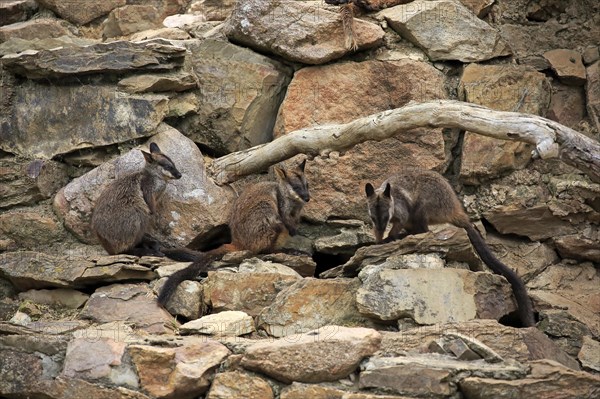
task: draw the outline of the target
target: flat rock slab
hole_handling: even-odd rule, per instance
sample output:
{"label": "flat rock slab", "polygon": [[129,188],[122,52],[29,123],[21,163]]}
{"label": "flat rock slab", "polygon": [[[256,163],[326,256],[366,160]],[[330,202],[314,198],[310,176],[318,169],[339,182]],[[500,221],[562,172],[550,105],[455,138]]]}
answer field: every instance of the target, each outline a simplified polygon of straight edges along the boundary
{"label": "flat rock slab", "polygon": [[30,40],[51,38],[55,38],[67,35],[72,35],[69,29],[66,27],[67,23],[57,19],[41,18],[39,19],[33,19],[0,27],[0,43],[4,42],[12,38],[18,38],[26,40]]}
{"label": "flat rock slab", "polygon": [[388,22],[391,27],[401,35],[419,47],[423,49],[432,61],[447,60],[456,60],[464,62],[477,62],[512,54],[509,46],[500,36],[499,32],[477,17],[467,8],[458,2],[450,0],[417,0],[409,4],[396,6],[385,10],[380,13]]}
{"label": "flat rock slab", "polygon": [[39,8],[35,0],[6,0],[1,2],[0,3],[0,26],[25,21]]}
{"label": "flat rock slab", "polygon": [[238,311],[223,311],[225,312],[214,313],[186,323],[180,327],[181,334],[201,334],[217,336],[238,336],[248,334],[255,331],[254,322],[253,318],[244,312]]}
{"label": "flat rock slab", "polygon": [[[258,51],[276,54],[288,60],[308,64],[322,64],[341,57],[351,52],[345,45],[345,37],[341,17],[336,13],[325,10],[317,3],[308,3],[286,0],[252,0],[237,3],[226,25],[225,33],[230,40],[247,46]],[[354,25],[355,36],[359,51],[375,47],[383,43],[384,32],[379,26],[362,20],[355,20]]]}
{"label": "flat rock slab", "polygon": [[182,66],[186,51],[183,47],[175,46],[165,39],[155,39],[150,41],[140,42],[119,41],[107,43],[100,43],[83,47],[60,48],[52,50],[28,51],[18,54],[4,56],[1,60],[2,64],[9,70],[14,73],[25,76],[31,79],[52,78],[74,75],[81,75],[103,73],[125,73],[131,71],[162,71],[171,70]]}
{"label": "flat rock slab", "polygon": [[81,0],[38,0],[39,3],[46,8],[50,9],[62,18],[79,25],[84,25],[108,13],[115,8],[126,5],[126,0],[105,0],[98,2],[87,2],[83,7]]}
{"label": "flat rock slab", "polygon": [[544,58],[549,62],[551,68],[556,74],[562,83],[581,86],[585,84],[586,80],[586,69],[583,63],[582,57],[580,52],[574,50],[564,49],[554,49],[543,54]]}
{"label": "flat rock slab", "polygon": [[174,327],[177,323],[168,312],[158,305],[154,296],[146,284],[116,284],[97,289],[91,296],[82,312],[82,317],[101,323],[107,323],[115,321],[123,321],[132,324],[137,328],[150,333],[159,334],[171,331],[168,327]]}
{"label": "flat rock slab", "polygon": [[264,399],[274,399],[273,389],[263,378],[238,371],[227,371],[229,372],[218,373],[215,377],[207,394],[206,399],[234,399],[241,398]]}
{"label": "flat rock slab", "polygon": [[396,320],[409,317],[419,324],[429,324],[465,321],[476,318],[489,318],[498,319],[515,309],[509,285],[503,277],[488,273],[454,269],[427,270],[423,269],[401,269],[395,270],[385,269],[375,266],[368,266],[358,274],[363,283],[357,292],[356,298],[359,311],[364,315],[383,320]]}
{"label": "flat rock slab", "polygon": [[248,347],[241,361],[241,365],[247,369],[263,373],[285,383],[289,383],[293,381],[315,383],[338,380],[347,376],[355,370],[362,359],[371,355],[378,349],[381,339],[381,334],[374,330],[365,328],[350,328],[338,326],[327,326],[320,329],[302,334],[292,335],[270,342],[261,342]]}

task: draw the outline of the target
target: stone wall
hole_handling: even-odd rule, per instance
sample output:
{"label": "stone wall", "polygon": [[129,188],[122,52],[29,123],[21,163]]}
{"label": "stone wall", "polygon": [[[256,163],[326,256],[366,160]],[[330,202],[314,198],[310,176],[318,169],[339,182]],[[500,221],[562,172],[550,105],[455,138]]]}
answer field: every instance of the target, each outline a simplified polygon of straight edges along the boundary
{"label": "stone wall", "polygon": [[[167,276],[187,265],[155,257],[107,256],[89,229],[90,216],[99,193],[112,179],[141,167],[143,159],[138,149],[156,141],[184,176],[170,184],[155,217],[154,235],[169,245],[184,245],[228,221],[232,201],[245,185],[270,176],[251,176],[228,187],[216,186],[205,170],[212,158],[256,146],[305,127],[346,122],[415,101],[457,99],[496,109],[544,116],[600,140],[600,6],[596,1],[522,0],[366,0],[353,7],[356,50],[349,49],[338,7],[315,1],[114,0],[98,2],[75,0],[8,0],[0,4],[0,397],[258,398],[382,398],[600,397],[600,185],[561,161],[533,159],[527,144],[501,141],[460,130],[426,128],[405,132],[381,142],[367,141],[343,153],[325,151],[308,159],[306,171],[311,193],[298,234],[288,246],[312,255],[227,256],[207,278],[183,282],[165,310],[154,301]],[[377,184],[406,165],[417,165],[441,172],[451,181],[472,220],[480,227],[494,253],[525,280],[539,321],[536,327],[519,328],[511,288],[505,279],[486,271],[461,228],[434,225],[431,232],[375,247],[362,192],[366,181]]]}

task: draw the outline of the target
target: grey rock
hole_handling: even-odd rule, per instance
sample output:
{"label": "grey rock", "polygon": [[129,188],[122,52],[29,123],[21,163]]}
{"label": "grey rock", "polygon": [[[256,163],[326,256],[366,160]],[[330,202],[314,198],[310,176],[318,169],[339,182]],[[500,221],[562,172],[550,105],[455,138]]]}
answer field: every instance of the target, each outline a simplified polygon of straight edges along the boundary
{"label": "grey rock", "polygon": [[146,30],[159,28],[162,19],[158,9],[151,5],[141,4],[139,5],[126,5],[112,10],[103,23],[103,38],[109,38],[125,36],[138,32]]}
{"label": "grey rock", "polygon": [[39,8],[35,0],[7,0],[0,3],[0,26],[25,21]]}
{"label": "grey rock", "polygon": [[65,22],[60,20],[47,18],[40,18],[11,24],[0,27],[0,44],[12,38],[18,38],[28,40],[54,38],[68,35],[72,35]]}
{"label": "grey rock", "polygon": [[1,44],[0,45],[0,57],[8,54],[19,53],[28,50],[49,50],[61,47],[83,47],[99,43],[99,40],[67,36],[59,36],[61,37],[27,40],[15,37],[8,40]]}
{"label": "grey rock", "polygon": [[38,303],[57,306],[56,305],[73,309],[77,309],[83,306],[90,296],[74,289],[56,289],[54,290],[30,290],[25,292],[19,293],[19,299],[26,300]]}
{"label": "grey rock", "polygon": [[185,72],[174,72],[176,73],[158,74],[146,74],[127,77],[119,81],[119,88],[129,93],[158,92],[173,91],[177,92],[189,90],[197,87],[198,83],[192,74]]}
{"label": "grey rock", "polygon": [[123,6],[126,4],[126,0],[106,0],[99,2],[90,2],[82,6],[81,0],[38,0],[39,3],[46,8],[50,9],[62,18],[79,25],[84,25],[98,18],[107,14],[115,8]]}

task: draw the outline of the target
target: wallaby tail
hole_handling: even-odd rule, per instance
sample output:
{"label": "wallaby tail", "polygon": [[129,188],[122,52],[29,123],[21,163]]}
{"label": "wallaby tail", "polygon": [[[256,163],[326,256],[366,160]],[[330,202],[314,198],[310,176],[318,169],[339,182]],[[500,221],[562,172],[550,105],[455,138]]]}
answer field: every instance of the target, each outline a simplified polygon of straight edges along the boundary
{"label": "wallaby tail", "polygon": [[185,262],[193,262],[201,258],[204,254],[201,252],[182,247],[176,248],[161,248],[161,252],[168,258],[176,261]]}
{"label": "wallaby tail", "polygon": [[221,256],[203,253],[198,253],[200,256],[192,264],[185,268],[176,272],[169,276],[162,288],[157,300],[162,306],[166,305],[179,285],[181,283],[186,280],[192,279],[196,277],[201,273],[206,273],[208,270],[211,262],[220,258]]}
{"label": "wallaby tail", "polygon": [[523,326],[530,327],[535,325],[535,321],[532,304],[527,292],[525,285],[521,278],[511,269],[496,258],[487,245],[478,230],[471,223],[465,223],[464,227],[470,240],[479,256],[488,267],[495,273],[504,276],[512,286],[513,291],[518,307],[518,312]]}

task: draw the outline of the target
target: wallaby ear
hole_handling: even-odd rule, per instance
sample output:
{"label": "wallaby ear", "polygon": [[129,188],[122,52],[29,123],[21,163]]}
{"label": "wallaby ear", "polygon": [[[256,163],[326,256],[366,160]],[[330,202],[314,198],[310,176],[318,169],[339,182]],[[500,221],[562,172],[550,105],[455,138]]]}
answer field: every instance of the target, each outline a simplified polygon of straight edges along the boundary
{"label": "wallaby ear", "polygon": [[368,198],[369,197],[374,196],[375,192],[374,188],[371,183],[366,183],[365,188],[365,192]]}
{"label": "wallaby ear", "polygon": [[285,180],[287,177],[287,175],[285,169],[280,166],[276,166],[275,165],[274,170],[277,176],[281,179]]}
{"label": "wallaby ear", "polygon": [[390,198],[391,196],[391,187],[389,183],[387,183],[383,194],[385,195],[383,196]]}
{"label": "wallaby ear", "polygon": [[152,142],[149,147],[150,148],[150,152],[154,154],[155,153],[160,153],[161,151],[159,147],[156,143]]}
{"label": "wallaby ear", "polygon": [[304,172],[306,163],[306,159],[304,159],[299,165],[299,169],[303,172]]}
{"label": "wallaby ear", "polygon": [[145,151],[141,150],[140,150],[142,153],[146,161],[146,162],[150,163],[154,162],[154,160],[151,154]]}

